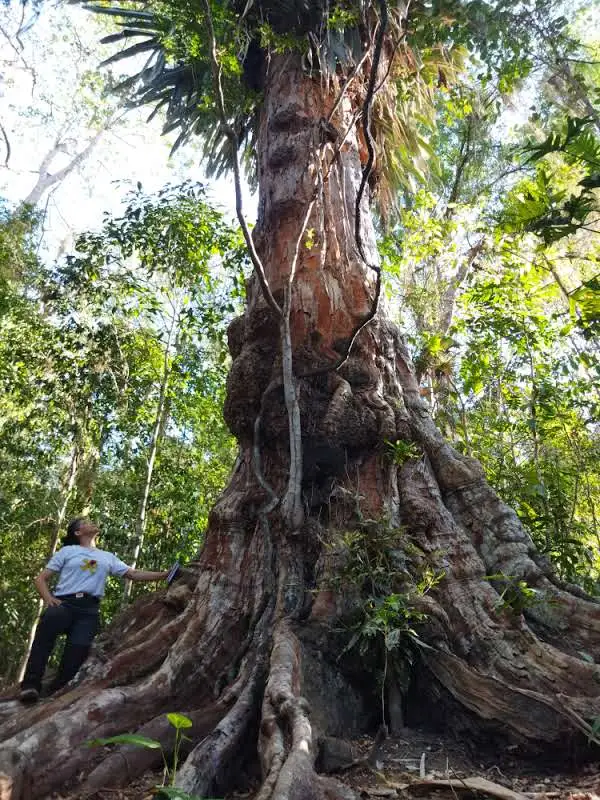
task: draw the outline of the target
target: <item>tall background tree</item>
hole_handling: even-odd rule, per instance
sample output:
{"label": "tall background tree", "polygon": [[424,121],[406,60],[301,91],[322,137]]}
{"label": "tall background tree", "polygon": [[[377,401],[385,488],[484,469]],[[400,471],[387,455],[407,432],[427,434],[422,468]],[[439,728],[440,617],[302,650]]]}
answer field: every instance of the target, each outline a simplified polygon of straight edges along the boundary
{"label": "tall background tree", "polygon": [[[224,388],[223,360],[225,322],[234,308],[240,263],[236,236],[219,213],[206,204],[201,188],[190,186],[165,189],[157,198],[138,191],[130,197],[122,217],[106,219],[102,231],[80,236],[77,253],[51,273],[40,265],[27,240],[33,217],[21,215],[5,221],[6,244],[21,245],[23,256],[7,249],[19,277],[5,283],[7,308],[0,321],[3,396],[0,447],[4,467],[0,487],[3,499],[1,551],[6,574],[3,595],[3,679],[10,682],[27,657],[37,620],[30,581],[59,543],[69,515],[87,513],[102,520],[106,538],[130,563],[146,563],[143,541],[161,539],[148,561],[167,564],[177,556],[191,556],[202,540],[208,509],[232,464],[232,444],[218,413]],[[117,585],[109,591],[104,610],[108,619],[119,604]],[[177,349],[170,330],[178,325]],[[31,632],[27,644],[22,639],[28,624]],[[22,261],[30,263],[27,276]]]}
{"label": "tall background tree", "polygon": [[[96,736],[131,730],[168,741],[164,711],[176,708],[192,716],[194,739],[177,781],[182,791],[206,794],[227,788],[258,749],[262,780],[259,798],[343,796],[342,787],[315,772],[317,732],[346,736],[377,722],[396,722],[390,696],[411,693],[400,669],[387,668],[392,654],[413,663],[420,713],[456,729],[517,741],[531,749],[562,747],[566,737],[595,739],[594,719],[599,715],[600,606],[579,587],[567,585],[536,547],[529,531],[487,482],[464,413],[484,408],[468,353],[488,341],[476,314],[491,314],[502,344],[490,350],[485,377],[499,403],[520,390],[527,397],[529,440],[522,441],[522,420],[509,418],[517,466],[530,459],[538,480],[540,532],[558,521],[550,505],[546,455],[540,447],[540,403],[556,365],[542,355],[556,333],[540,323],[541,310],[518,307],[509,320],[501,302],[514,305],[510,275],[486,292],[485,277],[474,285],[467,352],[456,395],[463,414],[460,448],[452,448],[435,425],[421,389],[433,399],[442,370],[431,367],[451,329],[457,288],[479,264],[480,238],[465,246],[456,209],[469,180],[481,112],[458,97],[454,171],[446,196],[445,229],[457,224],[455,243],[468,263],[437,270],[440,249],[423,253],[426,269],[434,270],[441,342],[432,341],[426,313],[414,314],[418,334],[428,336],[419,371],[429,385],[419,385],[406,344],[380,303],[382,278],[370,205],[379,201],[383,215],[391,216],[390,198],[411,193],[431,158],[437,99],[458,85],[462,69],[493,96],[507,93],[534,71],[579,57],[559,10],[547,2],[520,6],[448,3],[391,9],[386,3],[220,3],[207,1],[199,9],[172,3],[133,9],[104,8],[122,27],[112,40],[141,40],[122,54],[151,54],[140,76],[139,99],[166,109],[167,128],[204,136],[211,169],[233,168],[242,226],[254,268],[245,313],[228,328],[232,364],[223,411],[240,449],[231,480],[211,512],[205,545],[179,585],[124,614],[79,678],[79,686],[35,712],[6,720],[1,731],[15,798],[31,774],[40,793],[87,769],[81,792],[122,785],[153,762],[154,753],[127,748],[91,766],[90,753],[77,745],[88,736],[91,716]],[[550,243],[593,226],[591,171],[577,185],[542,196],[534,175],[505,208],[515,233],[530,234]],[[251,238],[240,211],[239,150],[259,184],[259,217]],[[593,323],[587,274],[573,299],[575,320]],[[357,658],[351,645],[357,634],[376,638],[368,658]],[[490,374],[510,344],[509,368],[500,390]],[[375,563],[386,579],[371,579],[355,565]],[[553,138],[534,158],[545,158],[566,143]],[[584,408],[576,423],[592,444]]]}
{"label": "tall background tree", "polygon": [[26,4],[14,1],[0,4],[0,29],[2,84],[0,99],[0,192],[12,205],[28,204],[36,208],[40,217],[38,232],[41,252],[46,259],[70,251],[79,232],[96,225],[99,208],[116,213],[126,188],[115,189],[115,181],[123,188],[135,183],[141,175],[145,187],[155,189],[167,182],[181,182],[181,167],[185,167],[185,179],[199,177],[194,167],[194,148],[169,161],[170,137],[160,137],[160,124],[146,125],[147,112],[128,107],[128,87],[117,88],[125,76],[119,65],[108,63],[99,69],[98,65],[113,55],[114,49],[99,42],[106,29],[102,19],[70,4],[61,6]]}

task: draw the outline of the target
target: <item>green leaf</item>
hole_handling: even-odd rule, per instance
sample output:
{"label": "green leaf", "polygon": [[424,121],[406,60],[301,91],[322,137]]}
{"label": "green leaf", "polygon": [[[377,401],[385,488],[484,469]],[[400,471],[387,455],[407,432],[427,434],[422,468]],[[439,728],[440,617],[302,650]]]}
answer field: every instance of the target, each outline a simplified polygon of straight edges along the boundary
{"label": "green leaf", "polygon": [[143,747],[150,749],[161,749],[161,743],[156,740],[136,734],[121,734],[111,737],[94,739],[86,743],[89,746],[104,746],[114,744],[133,745]]}
{"label": "green leaf", "polygon": [[176,730],[183,729],[192,727],[193,723],[188,717],[182,714],[173,712],[166,715],[169,722]]}
{"label": "green leaf", "polygon": [[594,719],[588,739],[590,740],[594,739],[597,740],[600,736],[600,715]]}
{"label": "green leaf", "polygon": [[588,663],[594,664],[595,663],[594,659],[590,654],[585,651],[578,651],[578,655],[585,661]]}
{"label": "green leaf", "polygon": [[201,798],[196,795],[191,795],[183,790],[176,787],[170,787],[163,786],[159,787],[156,787],[156,798],[170,798],[170,800],[210,800],[207,798]]}

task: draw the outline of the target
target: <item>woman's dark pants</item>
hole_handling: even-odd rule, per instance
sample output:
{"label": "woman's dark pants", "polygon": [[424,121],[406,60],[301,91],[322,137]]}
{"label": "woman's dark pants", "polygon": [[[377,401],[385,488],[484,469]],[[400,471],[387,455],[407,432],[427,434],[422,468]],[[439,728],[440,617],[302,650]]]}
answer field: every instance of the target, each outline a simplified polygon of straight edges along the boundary
{"label": "woman's dark pants", "polygon": [[49,692],[57,691],[74,677],[86,659],[99,626],[99,605],[93,599],[83,598],[63,599],[61,605],[48,607],[42,615],[38,626],[21,686],[24,689],[33,688],[41,692],[42,679],[49,659],[57,639],[62,634],[66,634],[66,643],[57,675],[49,688]]}

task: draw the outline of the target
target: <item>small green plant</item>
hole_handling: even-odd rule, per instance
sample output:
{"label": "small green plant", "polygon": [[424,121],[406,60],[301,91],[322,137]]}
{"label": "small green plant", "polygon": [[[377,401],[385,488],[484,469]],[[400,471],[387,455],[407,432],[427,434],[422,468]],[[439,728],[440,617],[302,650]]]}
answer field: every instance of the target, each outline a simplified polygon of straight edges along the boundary
{"label": "small green plant", "polygon": [[426,615],[413,607],[409,595],[396,593],[383,597],[369,597],[364,604],[363,609],[364,615],[348,645],[348,649],[356,645],[363,654],[368,650],[369,641],[380,636],[387,652],[394,650],[400,643],[401,639],[404,635],[417,636],[414,625],[425,620]]}
{"label": "small green plant", "polygon": [[160,741],[142,735],[125,733],[110,737],[94,739],[88,742],[88,746],[130,745],[160,750],[164,765],[163,785],[155,787],[155,795],[160,798],[169,798],[173,800],[203,800],[174,786],[179,763],[179,759],[182,743],[191,740],[182,732],[192,727],[192,721],[185,715],[173,712],[165,714],[170,724],[175,730],[175,737],[172,761],[170,765]]}
{"label": "small green plant", "polygon": [[260,39],[260,44],[261,48],[272,51],[279,54],[290,52],[303,52],[306,45],[304,40],[293,33],[279,33],[275,31],[273,27],[266,22],[264,22],[258,26],[258,32]]}
{"label": "small green plant", "polygon": [[315,245],[315,228],[307,228],[305,235],[304,241],[304,245],[306,249],[311,250]]}
{"label": "small green plant", "polygon": [[437,574],[427,570],[427,575],[405,593],[393,593],[383,597],[369,596],[363,606],[363,616],[357,625],[353,636],[345,649],[347,650],[358,644],[360,653],[365,654],[373,641],[383,644],[383,669],[380,686],[382,719],[385,723],[386,710],[385,701],[385,691],[389,665],[390,654],[394,651],[400,649],[408,650],[410,639],[418,644],[419,638],[415,627],[427,619],[427,615],[416,606],[415,601],[426,593],[443,578],[443,573]]}
{"label": "small green plant", "polygon": [[418,449],[415,443],[399,439],[395,441],[386,440],[386,451],[391,460],[397,465],[402,466],[408,460],[420,458],[421,454]]}
{"label": "small green plant", "polygon": [[401,643],[403,637],[408,636],[419,639],[414,626],[427,620],[427,615],[417,608],[416,601],[442,580],[444,573],[435,573],[429,569],[425,569],[420,579],[414,583],[403,593],[392,593],[383,597],[369,596],[364,605],[364,619],[357,632],[358,636],[357,641],[363,640],[360,645],[361,649],[365,648],[367,640],[377,636],[382,636],[386,652],[393,650]]}
{"label": "small green plant", "polygon": [[591,724],[591,728],[588,734],[588,743],[595,742],[593,743],[600,744],[600,715],[593,720]]}
{"label": "small green plant", "polygon": [[350,624],[350,639],[340,653],[340,657],[356,646],[362,655],[372,654],[383,661],[380,685],[382,718],[385,722],[385,692],[391,653],[395,652],[394,665],[403,673],[412,659],[410,642],[419,643],[416,627],[427,619],[427,615],[419,608],[419,599],[442,580],[444,573],[436,573],[423,562],[424,553],[406,540],[401,529],[391,527],[385,520],[363,520],[357,530],[345,532],[338,543],[345,552],[345,563],[331,583],[338,589],[353,587],[360,593],[361,600],[358,612]]}
{"label": "small green plant", "polygon": [[357,11],[343,8],[334,8],[328,13],[327,24],[329,29],[343,31],[348,28],[359,24],[360,18]]}
{"label": "small green plant", "polygon": [[526,608],[530,608],[544,601],[538,590],[528,585],[526,581],[517,578],[513,576],[508,576],[502,573],[486,576],[486,580],[499,583],[500,596],[496,606],[497,610],[502,611],[509,611],[515,615],[520,616]]}

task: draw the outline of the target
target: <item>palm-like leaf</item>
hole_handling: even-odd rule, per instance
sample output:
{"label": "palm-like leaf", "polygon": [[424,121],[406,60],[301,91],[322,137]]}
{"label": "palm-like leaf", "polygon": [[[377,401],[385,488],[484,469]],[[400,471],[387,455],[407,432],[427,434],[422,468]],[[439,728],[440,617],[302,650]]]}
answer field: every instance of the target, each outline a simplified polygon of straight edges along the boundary
{"label": "palm-like leaf", "polygon": [[426,49],[419,53],[405,44],[397,51],[391,70],[391,80],[375,99],[373,110],[373,121],[377,139],[381,180],[379,188],[379,204],[385,218],[394,212],[399,190],[413,192],[436,162],[435,155],[429,143],[429,137],[436,125],[435,95],[442,75],[445,86],[456,82],[464,59],[464,50],[459,47],[449,50],[442,47]]}
{"label": "palm-like leaf", "polygon": [[[125,43],[123,49],[106,59],[104,65],[147,55],[145,63],[138,71],[119,83],[116,89],[130,92],[129,106],[153,106],[149,120],[161,112],[165,115],[164,133],[178,131],[172,150],[176,149],[193,135],[200,135],[204,140],[204,154],[209,175],[218,175],[231,167],[233,155],[231,143],[223,134],[214,98],[212,69],[208,56],[208,42],[201,57],[190,57],[187,52],[178,59],[170,47],[178,26],[166,14],[153,10],[109,6],[85,5],[88,10],[113,17],[122,30],[102,38],[104,44]],[[356,27],[331,29],[325,24],[329,5],[311,0],[281,0],[256,3],[252,0],[244,0],[231,6],[249,30],[245,38],[246,48],[259,21],[267,20],[274,31],[293,32],[306,37],[306,69],[328,76],[334,74],[338,64],[353,64],[361,56],[361,41]],[[252,180],[254,161],[252,157],[258,97],[248,89],[240,102],[228,104],[238,106],[227,121],[237,133],[248,177]],[[197,32],[205,37],[205,26],[196,23]],[[238,59],[243,61],[245,47],[239,47]]]}
{"label": "palm-like leaf", "polygon": [[[205,140],[204,150],[209,174],[220,174],[232,164],[231,148],[220,133],[221,125],[212,96],[213,88],[213,76],[208,58],[176,59],[168,52],[168,44],[175,31],[175,24],[166,16],[155,11],[88,5],[88,10],[116,17],[116,23],[122,30],[104,37],[103,43],[123,42],[127,46],[105,60],[103,65],[147,55],[146,61],[139,70],[121,82],[115,89],[130,92],[131,98],[127,103],[131,106],[152,106],[149,121],[161,111],[165,115],[164,133],[179,131],[172,147],[173,151],[195,134],[200,134]],[[251,105],[248,109],[234,113],[228,121],[238,133],[240,144],[246,147],[252,134],[254,111]]]}
{"label": "palm-like leaf", "polygon": [[[156,10],[92,5],[89,9],[114,17],[121,30],[104,38],[103,43],[124,43],[123,49],[106,59],[105,64],[147,56],[142,67],[116,87],[134,94],[130,105],[151,105],[150,120],[160,112],[165,114],[164,133],[177,132],[173,151],[193,135],[201,135],[208,175],[218,175],[232,166],[233,155],[231,141],[223,134],[214,94],[214,86],[205,21],[201,12],[182,11],[174,4],[171,13],[164,3]],[[242,84],[241,66],[250,43],[256,45],[267,21],[271,31],[294,36],[297,43],[302,42],[306,72],[318,74],[324,81],[337,81],[362,59],[364,34],[379,24],[370,3],[356,2],[353,13],[341,22],[333,17],[336,4],[321,0],[234,0],[220,8],[227,15],[227,25],[221,21],[221,33],[228,41],[219,41],[219,47],[235,65],[224,77],[229,115],[227,122],[236,131],[247,174],[252,180],[254,163],[253,150],[260,97]],[[434,92],[439,73],[450,83],[458,68],[457,50],[452,56],[442,48],[431,48],[422,56],[405,44],[396,47],[388,87],[377,93],[373,105],[373,130],[380,154],[378,164],[381,181],[380,205],[390,208],[398,188],[411,188],[425,173],[431,154],[427,139],[427,129],[434,126]],[[390,41],[403,41],[403,22],[399,11],[391,10],[388,31]]]}

